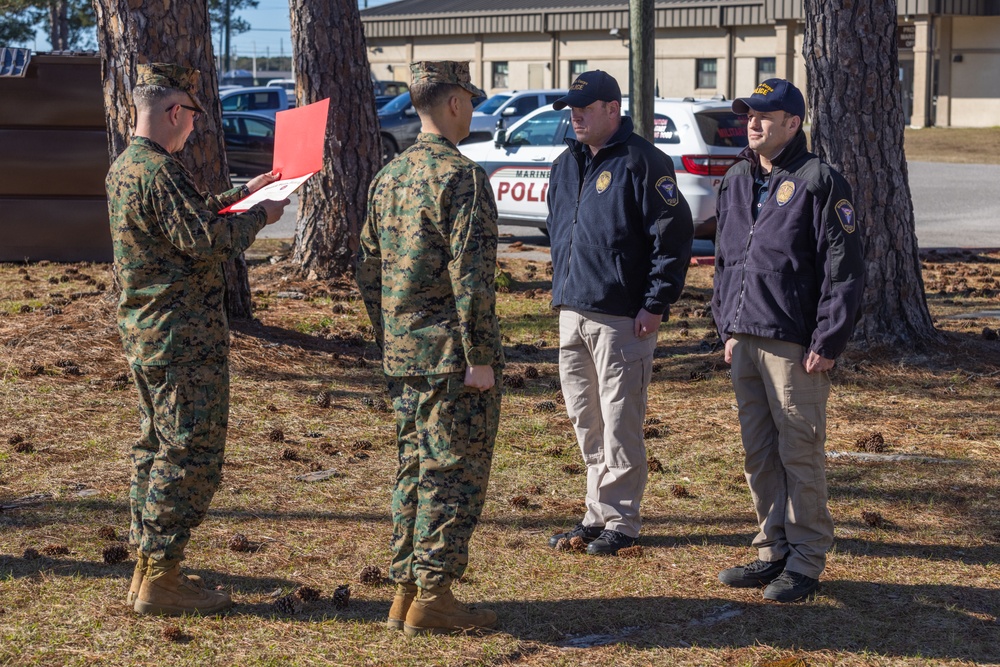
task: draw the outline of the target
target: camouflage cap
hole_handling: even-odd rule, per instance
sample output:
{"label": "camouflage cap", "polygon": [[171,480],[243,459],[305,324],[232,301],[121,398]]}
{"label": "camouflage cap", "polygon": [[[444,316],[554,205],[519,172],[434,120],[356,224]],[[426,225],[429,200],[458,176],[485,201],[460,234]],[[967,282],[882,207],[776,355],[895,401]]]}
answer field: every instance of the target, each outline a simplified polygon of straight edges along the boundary
{"label": "camouflage cap", "polygon": [[485,96],[485,92],[472,84],[468,62],[452,61],[419,61],[410,64],[412,79],[412,84],[425,83],[440,83],[456,85],[460,86],[475,96]]}
{"label": "camouflage cap", "polygon": [[188,94],[193,104],[201,113],[205,113],[203,106],[197,98],[196,93],[200,78],[200,70],[169,63],[150,63],[137,65],[137,73],[136,86],[153,85],[180,90]]}

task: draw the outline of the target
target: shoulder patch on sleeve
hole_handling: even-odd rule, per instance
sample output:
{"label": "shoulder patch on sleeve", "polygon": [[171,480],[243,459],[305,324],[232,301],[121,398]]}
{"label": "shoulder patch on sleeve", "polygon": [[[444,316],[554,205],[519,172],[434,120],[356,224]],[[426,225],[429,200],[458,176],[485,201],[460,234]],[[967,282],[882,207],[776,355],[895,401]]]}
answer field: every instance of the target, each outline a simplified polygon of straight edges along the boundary
{"label": "shoulder patch on sleeve", "polygon": [[847,199],[842,199],[836,203],[835,209],[841,225],[845,232],[852,233],[857,229],[855,214],[852,204]]}
{"label": "shoulder patch on sleeve", "polygon": [[656,190],[664,200],[667,205],[672,207],[677,205],[679,199],[677,186],[675,180],[669,176],[662,176],[656,183]]}

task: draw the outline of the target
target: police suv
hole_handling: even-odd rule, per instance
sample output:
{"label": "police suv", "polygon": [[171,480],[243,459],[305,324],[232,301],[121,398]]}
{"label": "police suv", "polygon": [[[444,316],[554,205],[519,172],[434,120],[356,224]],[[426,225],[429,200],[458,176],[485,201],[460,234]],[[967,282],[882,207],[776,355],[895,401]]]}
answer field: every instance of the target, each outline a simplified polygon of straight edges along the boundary
{"label": "police suv", "polygon": [[[708,100],[657,98],[654,103],[654,145],[672,157],[679,187],[689,204],[695,225],[695,238],[714,239],[717,191],[723,176],[736,161],[736,157],[747,145],[747,119],[731,111],[731,102],[716,99]],[[555,110],[549,105],[532,112],[505,131],[498,131],[493,141],[459,145],[460,152],[482,165],[490,178],[502,224],[536,227],[544,231],[548,211],[546,200],[551,163],[568,147],[564,140],[575,137],[570,118],[571,109]],[[628,98],[623,98],[623,113],[628,114]]]}

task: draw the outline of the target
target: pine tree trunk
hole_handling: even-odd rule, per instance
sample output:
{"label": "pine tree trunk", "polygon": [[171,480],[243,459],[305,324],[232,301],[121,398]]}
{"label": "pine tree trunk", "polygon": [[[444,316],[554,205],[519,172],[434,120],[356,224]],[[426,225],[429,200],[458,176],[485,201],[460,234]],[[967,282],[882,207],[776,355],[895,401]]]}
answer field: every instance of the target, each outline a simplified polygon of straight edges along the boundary
{"label": "pine tree trunk", "polygon": [[904,120],[899,79],[896,35],[897,9],[896,0],[805,0],[806,21],[803,47],[809,85],[808,99],[811,110],[813,151],[841,172],[852,186],[855,210],[866,240],[867,283],[862,309],[863,316],[855,331],[854,341],[869,349],[876,346],[922,346],[941,341],[931,319],[925,298],[903,142]]}
{"label": "pine tree trunk", "polygon": [[307,183],[300,192],[297,226],[293,258],[310,277],[327,278],[353,271],[359,231],[365,216],[368,185],[380,167],[382,154],[379,140],[373,88],[357,3],[352,0],[291,0],[291,30],[299,99],[306,105],[329,96],[330,108],[324,169]]}
{"label": "pine tree trunk", "polygon": [[[102,77],[107,115],[110,157],[112,161],[129,145],[135,122],[132,93],[137,63],[170,62],[199,69],[202,75],[198,94],[208,113],[200,119],[180,156],[202,191],[220,192],[231,187],[225,153],[219,104],[217,100],[218,79],[213,57],[207,2],[151,2],[147,0],[96,0],[97,34],[102,60]],[[252,314],[250,292],[245,259],[241,257],[224,265],[227,290],[226,299],[227,311],[232,318],[249,318]]]}

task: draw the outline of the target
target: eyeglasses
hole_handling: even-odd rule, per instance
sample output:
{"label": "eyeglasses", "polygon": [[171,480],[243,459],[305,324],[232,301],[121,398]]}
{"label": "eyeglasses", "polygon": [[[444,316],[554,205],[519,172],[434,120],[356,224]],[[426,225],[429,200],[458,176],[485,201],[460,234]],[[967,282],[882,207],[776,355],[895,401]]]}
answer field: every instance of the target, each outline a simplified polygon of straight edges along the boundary
{"label": "eyeglasses", "polygon": [[164,111],[169,112],[176,106],[179,106],[185,109],[189,110],[193,112],[193,120],[196,121],[200,118],[202,114],[200,110],[194,107],[178,103],[176,103]]}

